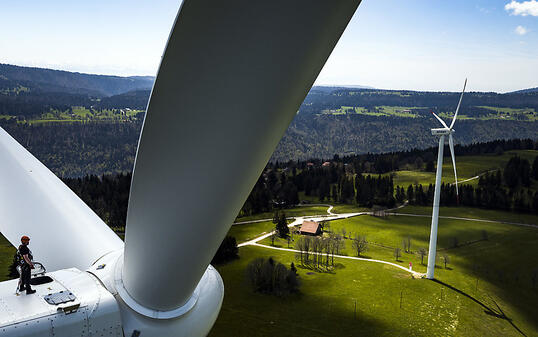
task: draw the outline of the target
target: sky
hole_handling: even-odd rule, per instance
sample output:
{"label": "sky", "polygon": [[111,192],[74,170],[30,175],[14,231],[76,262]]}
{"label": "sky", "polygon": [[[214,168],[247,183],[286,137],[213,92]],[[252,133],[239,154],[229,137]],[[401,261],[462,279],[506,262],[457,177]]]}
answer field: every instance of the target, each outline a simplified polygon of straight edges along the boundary
{"label": "sky", "polygon": [[[317,85],[364,85],[378,88],[438,91],[460,91],[464,80],[468,77],[468,90],[505,92],[538,86],[538,0],[363,0],[334,51],[316,81]],[[66,0],[26,0],[0,2],[0,63],[4,63],[90,73],[126,76],[135,75],[155,75],[172,25],[181,0],[96,0],[88,1]]]}

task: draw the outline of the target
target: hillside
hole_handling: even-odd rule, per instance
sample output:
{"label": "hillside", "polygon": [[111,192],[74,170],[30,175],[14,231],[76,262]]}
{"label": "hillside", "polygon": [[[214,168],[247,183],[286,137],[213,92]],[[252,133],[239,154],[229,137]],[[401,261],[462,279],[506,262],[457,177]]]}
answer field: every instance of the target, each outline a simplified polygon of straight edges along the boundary
{"label": "hillside", "polygon": [[153,86],[154,77],[150,76],[136,76],[128,77],[112,76],[88,74],[48,69],[27,67],[23,67],[5,64],[0,64],[0,90],[12,90],[18,88],[23,88],[30,91],[49,92],[59,92],[75,94],[88,94],[102,96],[108,96],[115,95],[138,89],[149,89]]}
{"label": "hillside", "polygon": [[[430,129],[438,127],[439,123],[430,115],[426,117],[412,118],[389,116],[373,116],[358,114],[329,115],[325,114],[299,114],[294,119],[272,156],[273,161],[303,160],[316,157],[330,158],[335,154],[344,155],[366,153],[378,153],[394,151],[403,151],[414,148],[425,148],[437,145],[438,139],[431,135]],[[454,139],[457,144],[466,144],[518,137],[535,139],[538,134],[538,122],[495,119],[486,120],[474,119],[463,119],[456,122]]]}
{"label": "hillside", "polygon": [[[52,169],[62,175],[102,174],[130,170],[141,121],[148,101],[153,77],[125,77],[92,75],[45,69],[0,65],[0,124],[48,164],[47,158],[54,158]],[[451,118],[459,97],[458,92],[426,92],[348,87],[315,86],[311,89],[272,157],[271,161],[305,160],[309,158],[332,158],[334,154],[345,155],[367,153],[379,153],[435,146],[437,141],[430,133],[430,129],[439,126],[429,111],[434,110],[447,121]],[[538,132],[538,92],[528,91],[503,94],[489,92],[470,92],[465,94],[456,126],[455,142],[462,145],[499,139],[527,138],[536,139]],[[74,149],[88,148],[88,144],[104,144],[93,150],[92,156],[75,155]],[[68,125],[72,123],[100,123],[88,128],[94,131],[87,133],[79,133],[80,126]],[[122,158],[119,165],[100,162],[95,158]],[[106,123],[126,123],[124,127],[111,126]],[[41,124],[41,128],[29,128],[28,124],[32,125]],[[212,93],[208,92],[204,99],[211,99]],[[118,128],[120,132],[107,132]],[[98,134],[103,138],[93,139]]]}

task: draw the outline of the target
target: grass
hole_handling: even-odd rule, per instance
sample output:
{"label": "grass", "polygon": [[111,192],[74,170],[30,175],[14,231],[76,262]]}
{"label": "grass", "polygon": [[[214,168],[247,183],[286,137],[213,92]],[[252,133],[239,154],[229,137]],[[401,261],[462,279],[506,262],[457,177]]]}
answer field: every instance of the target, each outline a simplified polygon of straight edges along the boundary
{"label": "grass", "polygon": [[0,267],[2,267],[0,270],[0,282],[8,279],[7,274],[7,268],[12,262],[13,257],[16,251],[16,250],[0,232]]}
{"label": "grass", "polygon": [[[316,270],[298,265],[301,293],[282,298],[255,293],[250,289],[244,274],[247,263],[258,257],[272,257],[288,266],[293,262],[297,263],[294,253],[271,250],[259,247],[240,247],[240,259],[218,267],[225,284],[224,302],[219,317],[209,336],[294,336],[302,335],[331,336],[377,335],[382,336],[487,336],[493,335],[520,336],[516,327],[530,337],[538,331],[538,319],[535,314],[535,305],[538,301],[538,289],[531,289],[530,272],[536,269],[534,258],[538,244],[538,229],[493,223],[439,219],[439,255],[446,251],[452,259],[446,270],[440,262],[436,269],[436,278],[443,283],[420,279],[412,279],[408,273],[389,266],[365,261],[354,261],[335,258],[336,266],[333,270]],[[426,271],[415,251],[420,247],[428,247],[430,219],[400,216],[384,217],[360,216],[331,222],[331,231],[338,232],[345,228],[348,233],[365,235],[371,244],[364,256],[395,262],[391,249],[373,245],[377,243],[392,247],[401,246],[402,238],[412,236],[412,253],[403,253],[399,263],[404,266],[413,261],[414,270]],[[513,213],[465,208],[443,208],[439,214],[464,217],[471,216],[483,219],[498,219],[515,221]],[[241,242],[273,227],[270,221],[233,226],[230,231]],[[8,267],[15,249],[0,235],[0,266]],[[429,207],[405,207],[398,212],[428,214]],[[352,255],[350,240],[346,240],[344,254]],[[451,249],[452,237],[457,237],[462,245]],[[500,318],[491,313],[500,313],[499,307],[510,320]],[[526,215],[527,222],[535,222],[538,216]],[[489,240],[482,240],[482,229],[488,232]],[[7,279],[2,272],[0,280]],[[303,210],[316,211],[316,207]],[[468,241],[477,241],[469,244],[462,244]],[[287,244],[277,240],[277,244]]]}
{"label": "grass", "polygon": [[[355,107],[351,106],[341,106],[340,108],[323,110],[323,114],[341,115],[346,114],[359,114],[373,116],[390,116],[399,117],[416,118],[420,115],[413,110],[417,109],[425,109],[428,107],[414,107],[392,106],[376,106],[369,112],[367,108],[359,106]],[[525,108],[521,109],[515,108],[507,108],[488,106],[475,106],[478,108],[490,110],[490,112],[485,115],[473,115],[473,112],[470,115],[460,114],[457,119],[476,120],[487,120],[492,119],[509,120],[538,121],[538,113],[532,108]],[[440,112],[438,116],[450,120],[453,116],[453,112]],[[396,93],[400,96],[406,96]]]}
{"label": "grass", "polygon": [[[306,215],[328,215],[327,211],[328,207],[326,206],[319,206],[313,205],[311,206],[299,206],[285,209],[281,210],[285,213],[287,217],[301,216]],[[239,222],[255,220],[268,219],[272,219],[274,215],[274,212],[265,212],[263,213],[259,213],[251,216],[247,216],[241,217],[236,218],[235,222]]]}
{"label": "grass", "polygon": [[138,114],[144,111],[141,110],[121,109],[110,109],[96,110],[78,106],[73,106],[69,112],[69,110],[63,111],[52,109],[48,112],[41,114],[41,116],[25,120],[19,121],[19,123],[37,124],[52,123],[80,122],[97,121],[126,121],[136,119]]}
{"label": "grass", "polygon": [[[456,158],[458,181],[466,180],[488,171],[494,171],[503,168],[514,154],[528,160],[531,164],[534,159],[538,154],[538,150],[514,150],[505,152],[501,155],[485,154],[474,156],[460,156]],[[402,170],[393,172],[394,176],[394,185],[406,187],[411,184],[421,184],[426,186],[435,182],[435,172],[411,171]],[[454,183],[454,175],[451,158],[450,156],[444,156],[443,161],[442,180],[446,183]],[[464,183],[477,186],[478,178]]]}
{"label": "grass", "polygon": [[370,208],[360,207],[356,205],[342,204],[336,204],[332,210],[332,213],[340,214],[347,213],[354,213],[370,211]]}
{"label": "grass", "polygon": [[[508,212],[468,207],[440,207],[440,216],[445,216],[464,217],[478,219],[509,222],[529,224],[533,224],[538,225],[538,216],[531,214],[515,212]],[[394,212],[400,213],[419,214],[431,216],[432,208],[425,206],[407,206]]]}
{"label": "grass", "polygon": [[414,118],[419,117],[417,113],[412,110],[417,109],[422,109],[419,107],[413,107],[391,106],[376,106],[373,111],[369,111],[367,108],[363,107],[342,106],[337,109],[325,110],[321,112],[324,114],[340,115],[345,114],[357,114],[373,116],[388,116],[403,117]]}
{"label": "grass", "polygon": [[[334,335],[343,336],[364,335],[469,336],[496,335],[519,336],[516,327],[529,336],[538,330],[538,318],[533,314],[538,300],[538,289],[531,289],[530,273],[536,266],[533,258],[538,244],[538,229],[499,224],[440,219],[438,248],[450,255],[451,261],[446,270],[439,261],[435,275],[443,284],[427,280],[410,279],[409,274],[391,267],[369,262],[337,259],[337,267],[329,273],[300,268],[301,293],[284,299],[251,292],[244,276],[245,265],[254,258],[271,256],[288,265],[295,260],[294,253],[277,251],[256,247],[244,247],[240,249],[240,259],[218,268],[224,280],[226,292],[222,311],[210,335],[215,336],[234,334],[260,336]],[[401,248],[401,240],[410,234],[412,238],[412,251],[428,245],[430,219],[393,216],[382,218],[361,216],[331,222],[331,231],[339,231],[344,227],[350,232],[367,236],[368,241]],[[394,262],[392,249],[372,245],[364,255]],[[399,264],[406,266],[413,261],[414,270],[425,271],[417,255],[404,253]],[[509,218],[512,213],[480,211],[474,216]],[[443,209],[440,214],[450,213],[455,216],[466,216],[472,209]],[[471,240],[476,242],[451,249],[452,237],[458,237],[460,244]],[[499,307],[511,321],[495,316],[491,312],[500,313]],[[345,253],[352,255],[350,243],[347,239]],[[482,229],[488,232],[489,240],[482,240]],[[357,314],[354,318],[355,299],[357,303]],[[404,298],[400,310],[400,293]],[[284,246],[286,242],[276,242]]]}
{"label": "grass", "polygon": [[271,231],[275,228],[275,224],[272,223],[272,221],[263,221],[265,222],[260,222],[245,224],[236,225],[232,225],[227,235],[235,237],[238,244],[255,238],[263,234],[267,233]]}

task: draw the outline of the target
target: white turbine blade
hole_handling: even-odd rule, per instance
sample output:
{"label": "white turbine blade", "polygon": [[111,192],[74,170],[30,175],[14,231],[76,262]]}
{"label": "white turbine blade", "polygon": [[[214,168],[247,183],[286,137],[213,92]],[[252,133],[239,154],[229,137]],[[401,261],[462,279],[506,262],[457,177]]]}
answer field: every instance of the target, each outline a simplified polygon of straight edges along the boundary
{"label": "white turbine blade", "polygon": [[465,79],[464,86],[461,94],[460,97],[457,108],[454,115],[453,119],[450,126],[450,130],[454,126],[458,112],[459,111],[463,96],[466,87],[467,79]]}
{"label": "white turbine blade", "polygon": [[451,154],[454,172],[455,178],[456,195],[459,196],[458,188],[458,184],[456,166],[455,156],[453,138],[452,133],[450,134],[449,135],[449,146]]}
{"label": "white turbine blade", "polygon": [[444,121],[437,115],[432,111],[431,112],[436,119],[440,121],[442,125],[446,128],[448,128],[448,127]]}
{"label": "white turbine blade", "polygon": [[157,310],[169,310],[181,306],[188,300],[279,141],[318,75],[360,2],[355,0],[312,1],[308,0],[238,1],[184,0],[168,42],[150,98],[137,153],[128,209],[123,274],[124,287],[136,302]]}
{"label": "white turbine blade", "polygon": [[122,240],[74,193],[58,178],[6,132],[0,127],[0,231],[15,247],[19,247],[21,235],[30,236],[30,247],[36,261],[42,262],[49,271],[74,267],[84,270],[100,257],[109,252],[123,248]]}

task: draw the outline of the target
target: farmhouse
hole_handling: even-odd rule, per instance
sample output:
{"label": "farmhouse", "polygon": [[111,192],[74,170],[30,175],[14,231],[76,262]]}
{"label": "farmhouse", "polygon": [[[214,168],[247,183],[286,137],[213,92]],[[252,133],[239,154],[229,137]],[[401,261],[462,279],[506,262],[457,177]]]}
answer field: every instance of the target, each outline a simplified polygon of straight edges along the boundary
{"label": "farmhouse", "polygon": [[303,222],[300,229],[300,234],[305,235],[310,235],[315,236],[321,234],[321,228],[318,222],[312,221],[303,221]]}

